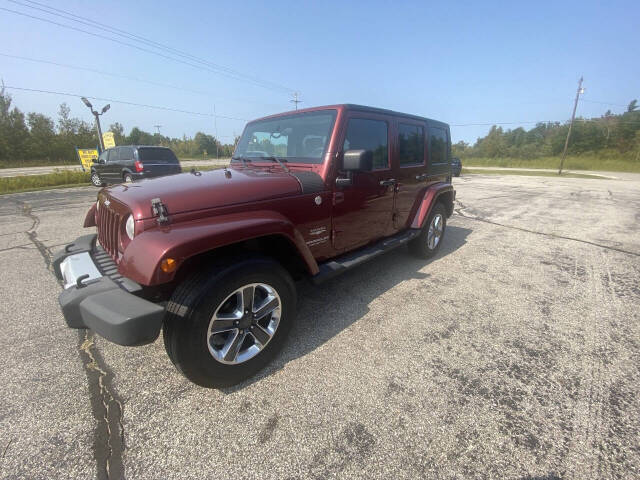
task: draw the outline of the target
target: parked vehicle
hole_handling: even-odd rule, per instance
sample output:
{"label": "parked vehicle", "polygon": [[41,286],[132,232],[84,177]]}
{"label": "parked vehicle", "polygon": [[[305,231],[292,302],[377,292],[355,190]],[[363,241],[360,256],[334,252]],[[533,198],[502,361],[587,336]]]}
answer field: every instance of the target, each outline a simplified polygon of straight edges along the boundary
{"label": "parked vehicle", "polygon": [[170,148],[155,146],[117,146],[103,151],[91,167],[91,180],[94,186],[100,187],[107,184],[128,183],[144,178],[149,178],[169,175],[180,173],[181,169],[179,161]]}
{"label": "parked vehicle", "polygon": [[462,168],[462,164],[460,159],[456,157],[452,157],[451,167],[452,173],[455,177],[459,177],[461,173]]}
{"label": "parked vehicle", "polygon": [[90,328],[107,339],[121,345],[139,345],[155,341],[162,327],[166,351],[178,370],[198,385],[220,387],[234,384],[258,372],[281,349],[296,316],[296,279],[306,276],[319,283],[404,244],[421,259],[433,256],[443,243],[447,218],[452,214],[455,195],[451,182],[449,125],[426,118],[358,105],[336,105],[284,113],[249,122],[240,138],[229,169],[189,173],[142,182],[134,188],[126,184],[103,189],[85,218],[84,227],[97,227],[97,233],[80,237],[53,258],[54,270],[66,287],[58,299],[69,328]]}

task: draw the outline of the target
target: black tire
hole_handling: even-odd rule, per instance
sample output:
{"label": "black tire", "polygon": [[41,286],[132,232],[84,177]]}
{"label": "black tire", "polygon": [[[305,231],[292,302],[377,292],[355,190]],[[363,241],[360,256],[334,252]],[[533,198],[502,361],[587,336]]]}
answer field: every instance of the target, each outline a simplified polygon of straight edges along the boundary
{"label": "black tire", "polygon": [[461,173],[461,171],[457,171],[454,175],[456,177],[460,177]]}
{"label": "black tire", "polygon": [[134,181],[132,175],[128,173],[125,173],[123,177],[124,182],[127,183],[131,183]]}
{"label": "black tire", "polygon": [[96,187],[100,187],[104,186],[104,182],[101,179],[98,173],[94,170],[92,170],[91,173],[91,183]]}
{"label": "black tire", "polygon": [[[409,250],[415,255],[421,258],[431,258],[437,253],[444,240],[446,228],[446,220],[447,216],[445,207],[442,203],[438,202],[433,208],[424,224],[422,231],[418,237],[410,241],[409,246]],[[431,247],[429,241],[429,231],[433,221],[438,215],[442,224],[442,230],[440,235],[435,243],[435,246]]]}
{"label": "black tire", "polygon": [[[163,333],[165,348],[169,357],[178,370],[191,381],[203,387],[216,388],[227,387],[238,383],[252,376],[269,363],[282,348],[294,321],[296,310],[296,295],[295,286],[290,275],[279,263],[269,258],[253,256],[228,261],[187,277],[175,290],[168,305],[163,327]],[[232,293],[246,285],[264,282],[275,289],[281,302],[281,312],[279,322],[274,334],[258,354],[243,363],[227,364],[219,362],[208,349],[208,331],[211,318],[217,310]]]}

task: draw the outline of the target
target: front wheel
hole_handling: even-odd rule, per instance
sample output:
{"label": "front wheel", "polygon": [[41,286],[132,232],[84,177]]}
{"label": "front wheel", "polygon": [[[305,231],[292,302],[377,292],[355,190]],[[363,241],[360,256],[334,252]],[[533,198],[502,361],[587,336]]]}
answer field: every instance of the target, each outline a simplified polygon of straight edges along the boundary
{"label": "front wheel", "polygon": [[194,274],[179,285],[168,304],[163,329],[165,347],[172,362],[188,379],[201,386],[218,388],[234,385],[252,376],[269,363],[282,348],[295,317],[296,305],[295,287],[289,274],[276,262],[266,257],[251,257],[238,261],[230,260],[205,272]]}
{"label": "front wheel", "polygon": [[96,187],[102,187],[104,184],[100,178],[99,174],[94,170],[91,173],[91,183]]}
{"label": "front wheel", "polygon": [[409,244],[409,248],[413,254],[421,258],[430,258],[436,254],[440,247],[444,238],[446,223],[446,209],[442,203],[437,203],[433,208],[419,236],[412,240]]}

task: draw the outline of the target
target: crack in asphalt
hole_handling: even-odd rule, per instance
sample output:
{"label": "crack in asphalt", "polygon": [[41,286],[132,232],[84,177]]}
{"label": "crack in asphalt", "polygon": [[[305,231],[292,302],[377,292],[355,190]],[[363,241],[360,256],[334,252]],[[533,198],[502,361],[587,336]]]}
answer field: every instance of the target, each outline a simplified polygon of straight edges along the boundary
{"label": "crack in asphalt", "polygon": [[[114,375],[99,352],[95,344],[93,333],[87,329],[78,329],[78,350],[88,382],[92,412],[96,423],[93,437],[93,449],[97,470],[97,479],[103,480],[124,478],[124,473],[123,453],[126,447],[123,420],[123,402],[119,397],[113,385]],[[22,215],[32,220],[32,226],[24,232],[40,253],[44,261],[47,270],[52,271],[52,251],[37,237],[37,229],[40,224],[40,218],[32,212],[32,208],[28,203],[16,200],[12,200],[22,209]]]}
{"label": "crack in asphalt", "polygon": [[461,217],[506,228],[517,230],[547,237],[574,241],[602,248],[608,250],[616,251],[622,253],[638,257],[640,257],[640,253],[638,253],[616,247],[601,244],[587,240],[551,233],[542,232],[512,225],[508,225],[497,222],[481,217],[470,215],[462,211],[466,208],[457,198],[454,203],[460,206],[454,208],[454,212]]}

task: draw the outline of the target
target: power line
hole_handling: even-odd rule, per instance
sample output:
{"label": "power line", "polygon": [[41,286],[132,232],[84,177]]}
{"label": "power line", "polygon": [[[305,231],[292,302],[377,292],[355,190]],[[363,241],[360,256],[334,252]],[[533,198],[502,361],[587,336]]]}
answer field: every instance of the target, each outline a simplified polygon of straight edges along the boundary
{"label": "power line", "polygon": [[219,70],[217,68],[195,63],[177,58],[136,45],[126,42],[104,35],[61,23],[48,19],[26,13],[1,7],[0,10],[52,24],[70,30],[84,33],[89,35],[133,48],[151,54],[199,69],[237,80],[248,82],[266,89],[289,92],[291,90],[285,89],[280,87],[276,89],[268,85],[264,82],[254,80],[247,76],[243,77],[239,75]]}
{"label": "power line", "polygon": [[[209,113],[191,111],[168,107],[138,103],[122,100],[76,94],[74,93],[53,91],[51,90],[35,89],[23,87],[9,86],[3,86],[7,89],[40,93],[52,94],[79,98],[84,97],[100,101],[105,101],[114,103],[168,111],[208,117],[213,117],[213,114]],[[226,116],[217,114],[217,118],[247,122],[248,119]]]}
{"label": "power line", "polygon": [[[563,124],[569,122],[569,120],[565,120],[561,121],[557,120],[556,121],[546,120],[540,120],[538,121],[507,122],[495,122],[477,123],[455,124],[448,124],[452,127],[484,126],[505,125],[513,125],[536,124]],[[602,118],[595,118],[589,119],[579,118],[574,121],[583,123],[592,122],[599,122],[603,120]],[[640,123],[640,121],[627,121],[617,120],[616,122],[619,124],[630,124],[635,125]]]}
{"label": "power line", "polygon": [[599,101],[592,100],[581,98],[581,101],[584,102],[599,104],[606,105],[624,107],[628,107],[628,105],[626,105],[615,103]]}
{"label": "power line", "polygon": [[[291,92],[291,88],[270,81],[264,80],[254,76],[245,74],[229,67],[223,66],[202,58],[169,46],[127,31],[74,14],[70,12],[31,0],[8,0],[13,3],[25,7],[41,11],[50,15],[53,15],[96,28],[142,43],[161,50],[169,51],[173,54],[204,64],[213,68],[223,70],[231,74],[246,78],[258,82],[283,90],[285,92]],[[37,5],[45,8],[39,8],[32,5]],[[26,1],[28,4],[23,3]]]}
{"label": "power line", "polygon": [[[213,93],[196,90],[185,87],[162,83],[121,74],[114,73],[82,66],[73,65],[46,60],[3,53],[0,53],[0,56],[37,63],[45,64],[70,69],[89,72],[101,75],[144,83],[157,86],[200,95],[209,97],[214,95]],[[261,102],[257,102],[253,100],[237,100],[269,107],[276,107],[276,104],[268,104]]]}

